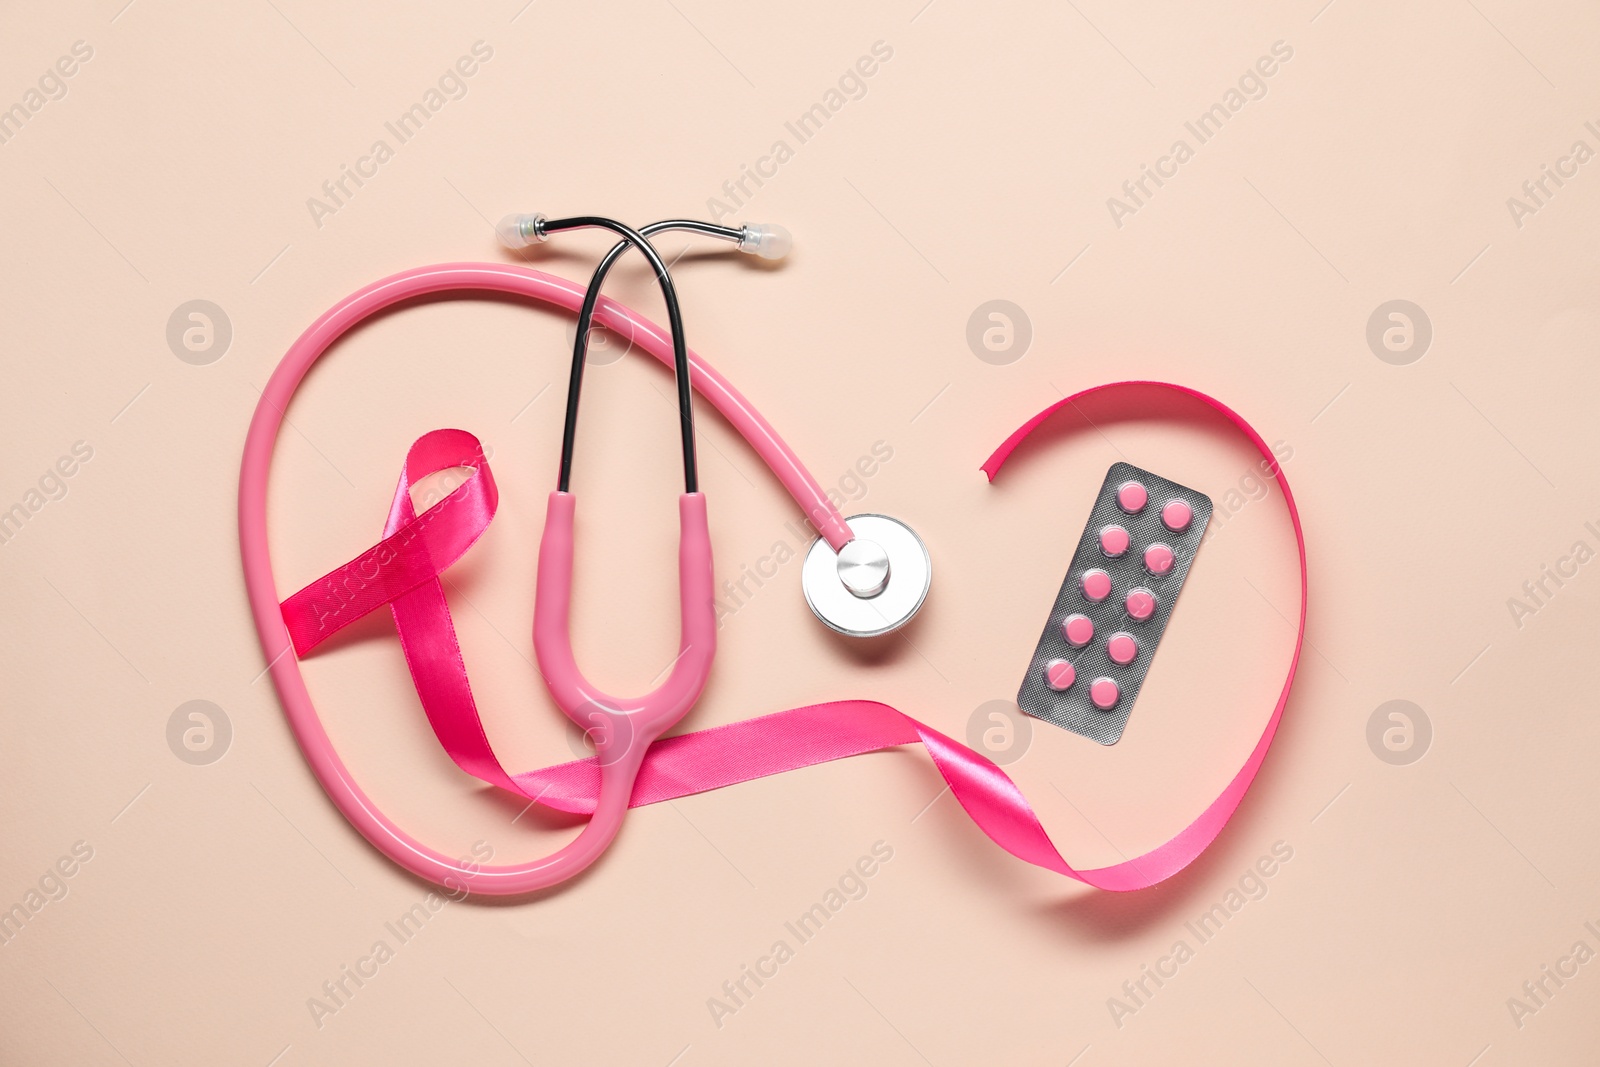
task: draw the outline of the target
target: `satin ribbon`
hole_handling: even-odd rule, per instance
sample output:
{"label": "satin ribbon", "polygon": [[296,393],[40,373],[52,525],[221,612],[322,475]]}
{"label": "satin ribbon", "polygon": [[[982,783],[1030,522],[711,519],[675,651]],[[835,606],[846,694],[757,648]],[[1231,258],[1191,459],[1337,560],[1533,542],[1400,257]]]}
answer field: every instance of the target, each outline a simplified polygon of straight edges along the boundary
{"label": "satin ribbon", "polygon": [[[1104,890],[1127,891],[1150,887],[1183,869],[1209,847],[1231,818],[1266,756],[1288,700],[1304,641],[1307,575],[1305,538],[1295,501],[1272,449],[1240,415],[1205,393],[1168,383],[1137,381],[1091,387],[1048,407],[1012,434],[981,467],[991,482],[1017,446],[1055,413],[1097,393],[1142,388],[1165,390],[1195,399],[1226,417],[1259,451],[1280,486],[1297,544],[1301,593],[1297,636],[1282,690],[1253,750],[1221,794],[1179,834],[1140,856],[1103,868],[1076,870],[1058,852],[1017,785],[988,758],[888,705],[873,701],[845,700],[808,706],[656,741],[646,756],[629,806],[638,807],[880,749],[921,742],[960,805],[993,842],[1020,859]],[[441,429],[419,438],[410,451],[379,544],[293,595],[281,607],[298,655],[303,655],[333,633],[386,603],[390,607],[423,708],[446,751],[467,773],[555,809],[584,815],[594,810],[601,773],[595,757],[511,775],[495,756],[476,709],[439,575],[481,535],[494,514],[498,497],[481,447],[470,433]],[[417,517],[409,493],[416,480],[449,467],[468,467],[473,473],[437,505]]]}

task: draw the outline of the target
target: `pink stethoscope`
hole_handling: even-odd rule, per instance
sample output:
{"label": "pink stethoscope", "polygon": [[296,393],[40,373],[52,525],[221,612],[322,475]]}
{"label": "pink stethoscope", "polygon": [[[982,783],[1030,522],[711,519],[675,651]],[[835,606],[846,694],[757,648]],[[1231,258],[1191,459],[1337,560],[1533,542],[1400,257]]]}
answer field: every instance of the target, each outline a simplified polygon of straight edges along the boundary
{"label": "pink stethoscope", "polygon": [[[388,857],[424,878],[493,894],[518,894],[559,883],[591,864],[616,837],[649,746],[693,707],[708,680],[716,643],[712,557],[705,498],[697,486],[691,383],[733,424],[785,485],[820,534],[801,572],[808,601],[821,621],[843,633],[866,637],[888,632],[908,622],[925,600],[931,570],[925,548],[908,526],[883,516],[844,518],[785,442],[741,394],[685,346],[678,299],[667,266],[648,239],[657,232],[685,231],[724,239],[763,259],[781,259],[790,249],[790,235],[779,226],[751,224],[736,228],[686,220],[665,221],[634,230],[609,218],[510,216],[496,228],[503,243],[518,249],[567,229],[602,228],[623,238],[601,261],[587,289],[539,271],[507,265],[447,264],[402,272],[362,289],[327,311],[293,344],[264,389],[247,437],[241,480],[241,542],[253,610],[291,725],[316,775],[345,816]],[[352,779],[316,714],[293,652],[301,653],[381,602],[392,605],[420,691],[439,668],[407,643],[403,616],[419,575],[394,543],[387,553],[368,554],[335,573],[343,586],[317,604],[319,583],[308,587],[306,624],[297,631],[290,598],[281,611],[266,542],[264,496],[272,449],[290,399],[312,364],[353,325],[400,302],[430,293],[462,290],[506,292],[579,311],[557,488],[550,494],[538,561],[533,633],[537,665],[557,706],[592,738],[600,771],[598,803],[579,837],[547,857],[522,865],[485,867],[462,863],[417,841],[384,815]],[[686,489],[679,499],[680,651],[665,680],[643,696],[615,697],[592,684],[575,662],[569,635],[575,500],[569,489],[576,421],[591,322],[597,322],[675,368]],[[614,261],[632,246],[649,259],[668,309],[669,335],[620,305],[600,297],[601,284]],[[476,467],[490,497],[494,491],[474,442],[430,435],[411,456],[439,470],[456,464]],[[431,543],[440,523],[421,530],[405,492],[399,493],[387,535],[412,522],[411,544],[427,543],[429,556],[454,560],[467,545]],[[487,746],[463,762],[453,741],[461,723],[444,723],[428,709],[442,740],[465,767],[507,785]],[[451,631],[445,657],[460,656]],[[351,595],[352,573],[362,592]]]}
{"label": "pink stethoscope", "polygon": [[[503,243],[519,249],[562,230],[602,227],[623,239],[604,256],[587,288],[525,266],[446,263],[401,272],[359,290],[324,313],[291,346],[264,389],[247,434],[239,486],[240,538],[247,592],[268,665],[297,741],[318,780],[343,815],[381,852],[407,870],[441,886],[492,895],[522,894],[561,883],[592,864],[614,840],[628,809],[880,749],[921,742],[962,809],[993,842],[1020,859],[1096,887],[1118,892],[1146,888],[1182,870],[1209,846],[1229,821],[1262,764],[1286,707],[1303,644],[1306,615],[1306,547],[1297,507],[1272,449],[1243,417],[1203,392],[1162,382],[1116,382],[1084,389],[1050,405],[1012,434],[982,466],[991,481],[1014,449],[1058,412],[1105,393],[1143,400],[1145,391],[1176,393],[1219,414],[1251,442],[1278,481],[1295,538],[1300,572],[1299,628],[1280,695],[1255,747],[1221,793],[1179,833],[1144,854],[1100,869],[1074,868],[1056,849],[1016,784],[988,758],[904,713],[876,701],[842,700],[785,711],[662,739],[695,703],[706,684],[715,652],[716,620],[706,503],[696,481],[691,384],[736,428],[789,491],[819,535],[802,563],[802,588],[813,613],[834,631],[866,638],[905,625],[925,601],[931,573],[927,550],[909,526],[882,515],[843,516],[790,449],[745,397],[685,345],[677,298],[666,265],[647,238],[663,231],[684,231],[733,241],[741,251],[776,260],[789,251],[788,232],[773,226],[726,227],[680,219],[634,229],[602,217],[510,216],[496,228]],[[439,576],[475,542],[494,514],[499,496],[477,438],[460,430],[434,430],[412,445],[379,543],[280,602],[267,542],[266,493],[274,443],[293,395],[314,362],[354,325],[397,304],[429,293],[499,291],[579,312],[557,488],[550,494],[538,561],[533,634],[538,667],[556,704],[596,745],[592,758],[512,775],[500,766],[479,719]],[[595,322],[675,369],[686,488],[679,501],[680,652],[663,683],[641,697],[616,697],[591,684],[575,662],[569,634],[575,500],[569,488],[577,411],[590,325]],[[425,713],[444,748],[465,772],[548,807],[590,816],[579,836],[550,855],[530,862],[491,866],[454,858],[415,839],[381,811],[353,779],[319,719],[299,667],[299,658],[344,626],[382,607],[390,610]],[[668,331],[599,293],[609,267],[631,247],[650,261],[668,308]],[[471,471],[444,499],[418,516],[409,489],[424,476],[455,467]]]}

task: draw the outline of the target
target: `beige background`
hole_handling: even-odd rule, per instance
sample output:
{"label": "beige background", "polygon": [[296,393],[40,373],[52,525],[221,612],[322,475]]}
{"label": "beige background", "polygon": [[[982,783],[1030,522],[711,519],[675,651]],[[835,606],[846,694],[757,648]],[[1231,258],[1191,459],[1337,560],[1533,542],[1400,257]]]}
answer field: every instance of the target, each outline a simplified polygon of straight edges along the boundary
{"label": "beige background", "polygon": [[[107,0],[6,12],[0,37],[0,106],[10,106],[80,40],[94,53],[0,150],[6,384],[0,399],[0,510],[20,502],[80,440],[94,453],[0,550],[0,661],[6,683],[0,907],[64,885],[0,951],[0,1061],[21,1064],[629,1063],[970,1063],[1574,1064],[1595,1062],[1600,964],[1587,963],[1536,1012],[1515,1019],[1507,1001],[1600,929],[1592,653],[1600,580],[1584,566],[1519,626],[1507,603],[1600,528],[1593,468],[1599,163],[1587,163],[1519,226],[1505,202],[1600,126],[1599,21],[1583,7],[1482,0],[1205,5],[808,4],[785,11],[693,0],[590,6],[518,1],[337,11],[299,0],[214,4]],[[794,153],[733,217],[784,222],[798,251],[775,271],[708,249],[678,262],[691,342],[742,387],[830,486],[880,440],[894,451],[849,510],[889,511],[920,530],[936,561],[929,605],[904,636],[855,646],[811,620],[791,561],[725,624],[715,680],[685,730],[840,696],[882,698],[963,739],[979,707],[1014,691],[1105,466],[1121,456],[1223,498],[1253,465],[1242,444],[1191,413],[1053,432],[990,488],[975,468],[1009,431],[1060,393],[1124,375],[1170,378],[1216,393],[1287,447],[1312,550],[1310,643],[1278,744],[1232,827],[1192,870],[1143,894],[1104,895],[1014,862],[970,826],[919,749],[863,757],[635,812],[615,849],[581,880],[529,902],[449,904],[320,1027],[306,1004],[427,892],[369,848],[326,801],[288,734],[248,618],[233,526],[237,462],[256,392],[297,333],[330,303],[378,276],[433,261],[498,258],[488,221],[510,211],[697,217],[781,138]],[[284,595],[375,540],[406,444],[438,425],[469,428],[489,443],[504,499],[494,528],[448,581],[475,688],[500,752],[518,769],[571,758],[573,742],[528,664],[534,550],[557,455],[567,318],[512,303],[457,300],[391,314],[340,345],[296,397],[271,485],[274,552]],[[1041,723],[1012,771],[1069,860],[1102,865],[1162,842],[1212,797],[1260,730],[1292,639],[1292,549],[1276,495],[1237,510],[1204,549],[1123,744],[1107,750]],[[576,637],[582,662],[608,686],[643,687],[673,655],[675,453],[667,374],[633,357],[592,371],[574,483],[583,500]],[[330,728],[363,786],[427,841],[504,860],[540,855],[573,831],[457,773],[430,737],[387,623],[375,621],[304,668]],[[727,426],[703,409],[699,440],[721,578],[772,553],[799,512]],[[867,889],[720,1027],[707,1003],[880,840],[894,851]],[[1280,40],[1293,50],[1254,99],[1119,228],[1106,204]],[[306,204],[480,40],[493,57],[334,214],[315,222]],[[1367,346],[1367,318],[1393,298],[1424,308],[1434,339],[1420,361],[1391,366]],[[234,337],[209,366],[180,361],[165,341],[173,309],[196,298],[222,307]],[[1022,358],[994,366],[967,347],[968,317],[993,298],[1021,306],[1034,334]],[[222,759],[192,766],[168,748],[168,719],[191,699],[220,706],[233,732]],[[1368,747],[1368,718],[1397,698],[1419,706],[1433,730],[1424,758],[1396,767]],[[806,144],[785,129],[880,40],[893,54]],[[1210,942],[1187,929],[1279,844],[1293,855]],[[1107,1002],[1184,939],[1195,953],[1136,1013],[1116,1020]],[[605,242],[575,235],[531,257],[556,273],[583,275]],[[660,314],[637,261],[618,270],[614,293]],[[59,884],[48,873],[80,841],[93,857]]]}

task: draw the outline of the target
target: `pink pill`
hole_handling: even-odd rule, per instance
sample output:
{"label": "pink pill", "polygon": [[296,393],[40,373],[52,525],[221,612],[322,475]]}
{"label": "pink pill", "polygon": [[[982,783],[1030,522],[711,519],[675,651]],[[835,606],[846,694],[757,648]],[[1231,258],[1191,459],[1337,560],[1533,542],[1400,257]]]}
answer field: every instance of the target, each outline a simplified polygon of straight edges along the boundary
{"label": "pink pill", "polygon": [[1128,615],[1133,620],[1142,622],[1148,620],[1154,613],[1157,603],[1155,595],[1149,590],[1142,587],[1137,587],[1129,592],[1125,600],[1125,608]]}
{"label": "pink pill", "polygon": [[1072,664],[1063,659],[1057,659],[1049,662],[1045,669],[1045,682],[1053,691],[1063,691],[1071,687],[1075,680],[1075,670]]}
{"label": "pink pill", "polygon": [[1087,571],[1082,575],[1081,586],[1083,594],[1089,601],[1098,603],[1106,599],[1110,594],[1112,586],[1111,579],[1108,573],[1101,569],[1095,568]]}
{"label": "pink pill", "polygon": [[1124,632],[1118,632],[1111,636],[1107,644],[1107,652],[1110,659],[1115,663],[1122,666],[1130,665],[1136,658],[1138,653],[1138,643],[1132,635]]}
{"label": "pink pill", "polygon": [[1075,613],[1067,617],[1063,622],[1061,628],[1064,639],[1069,644],[1075,647],[1082,647],[1086,645],[1092,640],[1094,633],[1094,624],[1087,616],[1080,613]]}
{"label": "pink pill", "polygon": [[1099,677],[1092,682],[1090,688],[1090,697],[1095,706],[1103,710],[1109,710],[1117,704],[1120,698],[1120,689],[1115,681],[1106,677]]}
{"label": "pink pill", "polygon": [[1144,566],[1149,573],[1155,576],[1164,576],[1172,570],[1175,561],[1175,557],[1172,549],[1164,544],[1157,543],[1151,545],[1145,550],[1143,558]]}
{"label": "pink pill", "polygon": [[1146,506],[1148,499],[1148,493],[1144,485],[1136,481],[1129,481],[1122,484],[1117,491],[1117,502],[1120,509],[1130,515],[1139,513]]}
{"label": "pink pill", "polygon": [[1192,520],[1193,514],[1191,506],[1184,501],[1175,499],[1168,502],[1162,507],[1161,518],[1166,528],[1176,533],[1181,533],[1188,528]]}
{"label": "pink pill", "polygon": [[1130,536],[1127,530],[1119,525],[1112,524],[1105,527],[1100,531],[1099,538],[1100,549],[1104,555],[1110,558],[1116,558],[1121,556],[1128,550],[1130,543]]}

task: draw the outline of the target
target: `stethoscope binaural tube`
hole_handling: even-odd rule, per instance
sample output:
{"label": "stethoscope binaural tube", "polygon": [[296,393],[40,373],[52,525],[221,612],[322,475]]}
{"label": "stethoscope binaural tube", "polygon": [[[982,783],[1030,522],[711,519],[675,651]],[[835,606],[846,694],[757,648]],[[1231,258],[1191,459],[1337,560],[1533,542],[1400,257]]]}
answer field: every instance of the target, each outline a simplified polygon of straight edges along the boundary
{"label": "stethoscope binaural tube", "polygon": [[[698,478],[695,451],[690,373],[679,302],[667,266],[653,246],[642,234],[615,220],[596,216],[580,216],[554,220],[539,218],[535,233],[543,240],[552,232],[584,228],[603,228],[624,237],[621,246],[637,246],[650,262],[665,303],[673,351],[673,364],[678,403],[686,493],[698,493]],[[598,284],[592,281],[583,306],[589,317],[582,318],[570,374],[557,488],[561,493],[569,490],[576,423],[582,383],[587,327],[598,293]]]}
{"label": "stethoscope binaural tube", "polygon": [[[558,486],[563,491],[569,490],[577,417],[590,330],[605,279],[616,260],[631,247],[639,247],[656,271],[668,306],[670,327],[674,333],[674,356],[680,422],[685,433],[686,492],[696,492],[697,473],[691,448],[693,420],[687,361],[679,368],[677,358],[682,347],[682,323],[677,308],[676,291],[667,268],[648,237],[659,232],[688,231],[740,241],[744,231],[691,220],[670,220],[643,226],[636,234],[631,231],[604,256],[593,272],[577,322],[569,381]],[[548,231],[560,225],[542,221],[540,231]],[[626,228],[615,226],[613,232],[624,232]]]}

